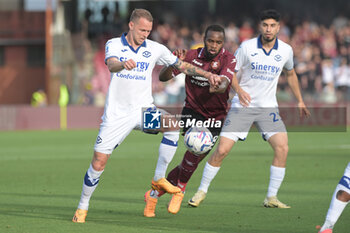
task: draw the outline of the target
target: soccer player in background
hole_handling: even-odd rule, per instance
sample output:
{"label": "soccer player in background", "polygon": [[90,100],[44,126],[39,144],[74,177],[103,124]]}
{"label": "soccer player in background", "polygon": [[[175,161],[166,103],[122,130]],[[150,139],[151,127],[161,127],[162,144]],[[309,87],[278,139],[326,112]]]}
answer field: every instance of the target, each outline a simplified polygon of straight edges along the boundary
{"label": "soccer player in background", "polygon": [[[229,94],[229,84],[232,84],[239,94],[249,98],[249,95],[239,88],[237,79],[232,79],[236,63],[234,55],[223,48],[225,40],[225,31],[220,25],[211,25],[205,30],[204,41],[204,48],[193,49],[188,51],[179,49],[175,51],[175,54],[185,61],[189,62],[208,71],[219,75],[221,78],[220,86],[216,88],[209,84],[207,80],[200,76],[196,75],[186,75],[185,81],[186,95],[185,104],[182,113],[182,119],[185,123],[189,120],[204,121],[208,119],[215,119],[215,121],[220,121],[220,127],[209,127],[215,142],[220,132],[223,121],[227,113]],[[169,173],[167,178],[173,185],[177,185],[182,191],[173,195],[168,207],[169,212],[175,214],[180,210],[181,203],[183,199],[186,185],[199,163],[209,152],[202,155],[195,154],[187,150],[184,155],[182,162]],[[153,188],[145,193],[145,198],[146,204],[144,210],[144,217],[154,217],[156,205],[159,197],[163,195],[165,192],[156,188]],[[181,71],[175,70],[171,67],[162,69],[160,76],[160,81],[166,81],[177,75],[182,75]],[[160,173],[165,175],[167,164],[171,161],[162,161],[160,157],[157,164],[155,174]],[[184,133],[190,128],[185,126],[182,133]]]}
{"label": "soccer player in background", "polygon": [[260,18],[260,25],[261,35],[255,38],[243,42],[237,50],[235,54],[237,60],[236,67],[236,71],[240,81],[239,84],[242,89],[251,95],[251,102],[237,95],[233,98],[231,106],[220,135],[220,139],[218,147],[209,159],[205,166],[200,186],[196,194],[190,199],[189,204],[195,207],[199,205],[204,199],[208,190],[210,183],[214,178],[219,170],[223,160],[228,154],[234,145],[239,140],[245,140],[248,134],[250,127],[254,123],[262,135],[264,140],[268,141],[274,152],[274,156],[270,170],[270,180],[266,197],[263,203],[264,207],[281,208],[291,208],[277,199],[277,194],[285,175],[287,155],[288,153],[288,139],[285,127],[278,113],[278,104],[276,98],[276,91],[279,77],[283,68],[287,77],[289,85],[298,102],[298,107],[301,115],[309,116],[310,114],[303,101],[299,86],[298,79],[293,66],[293,51],[290,45],[276,38],[280,28],[279,22],[280,14],[274,10],[266,10],[261,13]]}
{"label": "soccer player in background", "polygon": [[331,233],[333,232],[333,228],[338,219],[342,213],[347,204],[349,203],[350,199],[350,162],[349,162],[346,168],[343,176],[340,180],[334,192],[327,214],[325,221],[322,227],[318,226],[316,227],[320,229],[319,233]]}
{"label": "soccer player in background", "polygon": [[[189,75],[201,76],[209,80],[213,86],[217,86],[218,76],[185,62],[183,62],[174,55],[164,46],[156,42],[147,39],[152,29],[153,18],[149,11],[142,9],[135,9],[131,15],[129,25],[129,31],[120,37],[111,39],[106,43],[105,56],[105,62],[111,73],[111,81],[106,99],[105,107],[99,132],[94,148],[94,153],[91,164],[84,177],[81,198],[77,209],[73,217],[72,221],[81,223],[85,222],[87,214],[90,199],[99,182],[100,177],[103,172],[112,151],[118,147],[129,133],[134,129],[142,129],[142,108],[147,107],[154,107],[152,93],[152,71],[155,64],[171,66]],[[160,130],[164,133],[162,141],[159,148],[159,157],[165,160],[171,160],[175,153],[179,136],[178,129],[169,127],[168,132],[161,128]],[[170,193],[175,193],[181,190],[171,184],[164,178],[152,180],[152,184],[156,187]],[[149,133],[157,133],[157,130]]]}

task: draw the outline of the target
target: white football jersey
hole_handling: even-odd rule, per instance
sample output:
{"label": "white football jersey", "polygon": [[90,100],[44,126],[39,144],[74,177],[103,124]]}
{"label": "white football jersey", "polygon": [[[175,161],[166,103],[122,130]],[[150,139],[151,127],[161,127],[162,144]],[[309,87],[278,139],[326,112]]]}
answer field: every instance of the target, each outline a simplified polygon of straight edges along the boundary
{"label": "white football jersey", "polygon": [[[235,54],[237,61],[235,71],[238,72],[237,76],[240,85],[243,90],[250,94],[251,98],[250,107],[277,107],[276,91],[279,77],[283,69],[292,70],[294,65],[293,60],[293,52],[291,46],[280,40],[276,39],[275,45],[268,54],[263,48],[260,37],[259,37],[244,41],[237,50]],[[233,104],[239,102],[237,94],[232,100]]]}
{"label": "white football jersey", "polygon": [[146,39],[144,43],[136,50],[130,46],[125,37],[127,33],[125,33],[120,37],[111,39],[106,43],[105,50],[105,61],[110,58],[114,57],[121,61],[132,59],[136,62],[137,67],[129,71],[129,70],[124,69],[119,72],[111,73],[111,80],[108,93],[106,97],[105,110],[103,118],[105,120],[112,118],[117,114],[123,114],[137,109],[138,108],[151,106],[153,102],[152,91],[152,72],[155,65],[164,65],[168,66],[176,63],[177,57],[171,53],[171,51],[163,45],[151,40]]}

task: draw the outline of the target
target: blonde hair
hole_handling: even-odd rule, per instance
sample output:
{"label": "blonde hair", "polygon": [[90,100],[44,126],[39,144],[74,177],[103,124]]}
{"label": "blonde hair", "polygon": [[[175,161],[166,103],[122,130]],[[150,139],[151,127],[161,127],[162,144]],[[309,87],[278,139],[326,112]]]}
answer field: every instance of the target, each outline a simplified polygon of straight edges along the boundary
{"label": "blonde hair", "polygon": [[148,10],[142,9],[134,9],[131,14],[130,19],[130,21],[135,22],[139,20],[140,18],[144,18],[151,22],[153,22],[153,18],[151,14]]}

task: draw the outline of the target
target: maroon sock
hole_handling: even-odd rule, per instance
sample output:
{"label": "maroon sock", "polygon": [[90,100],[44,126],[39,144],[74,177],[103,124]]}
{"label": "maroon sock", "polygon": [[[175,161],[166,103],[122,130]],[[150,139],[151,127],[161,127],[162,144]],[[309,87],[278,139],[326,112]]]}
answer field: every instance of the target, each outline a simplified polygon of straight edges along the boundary
{"label": "maroon sock", "polygon": [[202,158],[188,151],[187,150],[180,165],[181,166],[178,166],[180,171],[179,172],[178,178],[181,183],[187,183],[198,166],[198,165]]}
{"label": "maroon sock", "polygon": [[182,183],[179,179],[178,181],[178,185],[177,185],[181,190],[184,194],[187,184],[188,183]]}
{"label": "maroon sock", "polygon": [[178,179],[180,170],[179,166],[175,167],[172,171],[170,171],[167,177],[167,180],[175,186],[177,186]]}
{"label": "maroon sock", "polygon": [[166,193],[165,191],[161,190],[159,192],[158,190],[158,195],[156,196],[160,197]]}

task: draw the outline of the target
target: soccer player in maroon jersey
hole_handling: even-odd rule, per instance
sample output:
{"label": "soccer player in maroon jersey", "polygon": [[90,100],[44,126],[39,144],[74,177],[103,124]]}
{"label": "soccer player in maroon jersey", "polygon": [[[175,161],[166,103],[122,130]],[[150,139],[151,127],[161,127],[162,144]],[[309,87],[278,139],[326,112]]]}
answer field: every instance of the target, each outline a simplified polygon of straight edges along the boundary
{"label": "soccer player in maroon jersey", "polygon": [[[213,119],[220,124],[214,124],[214,127],[208,127],[212,134],[215,142],[220,132],[225,117],[227,113],[229,94],[229,90],[228,86],[231,84],[234,90],[241,96],[243,95],[250,99],[250,96],[239,87],[237,79],[232,79],[233,77],[236,61],[234,55],[223,48],[225,40],[225,33],[223,28],[218,25],[211,25],[206,29],[204,37],[204,48],[200,48],[188,51],[179,49],[174,52],[179,58],[196,66],[220,76],[220,82],[215,86],[210,85],[208,81],[202,77],[196,76],[186,76],[185,81],[186,97],[181,120],[185,122],[189,120],[202,121]],[[210,151],[202,155],[197,155],[187,150],[181,163],[170,172],[167,177],[168,181],[180,188],[182,192],[177,193],[173,195],[168,207],[169,212],[175,214],[179,211],[187,183],[196,169],[199,163]],[[146,205],[144,211],[144,217],[155,217],[155,208],[159,197],[163,195],[165,191],[153,186],[152,189],[146,192],[145,197]],[[162,70],[159,77],[161,81],[166,81],[181,73],[171,67],[167,67]],[[162,161],[158,160],[157,169],[163,167],[165,170],[170,161]],[[185,126],[183,129],[183,134],[190,128]]]}

